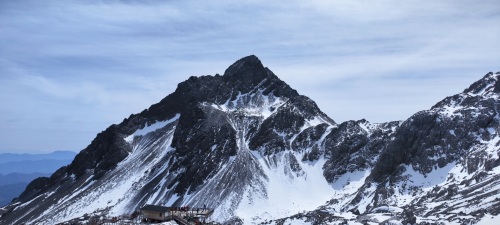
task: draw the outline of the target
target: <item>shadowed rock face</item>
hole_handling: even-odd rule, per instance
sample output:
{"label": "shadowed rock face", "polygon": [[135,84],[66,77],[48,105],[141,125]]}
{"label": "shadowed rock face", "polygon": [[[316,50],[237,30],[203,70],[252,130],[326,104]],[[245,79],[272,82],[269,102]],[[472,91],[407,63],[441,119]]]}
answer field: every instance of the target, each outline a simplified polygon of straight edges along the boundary
{"label": "shadowed rock face", "polygon": [[348,121],[340,124],[338,128],[334,128],[326,137],[324,146],[325,154],[329,159],[324,166],[324,177],[330,182],[334,182],[336,178],[348,172],[362,171],[374,167],[381,152],[385,150],[387,144],[393,136],[394,130],[399,127],[400,122],[392,122],[373,125],[369,124],[365,119],[358,121]]}
{"label": "shadowed rock face", "polygon": [[[398,164],[411,164],[415,169],[424,174],[430,173],[436,166],[440,168],[454,161],[465,161],[468,154],[472,148],[482,141],[490,141],[495,137],[499,129],[498,113],[500,109],[499,96],[499,85],[498,74],[489,73],[482,79],[473,84],[462,93],[446,98],[438,103],[429,110],[418,112],[403,123],[394,135],[394,141],[390,142],[373,171],[373,180],[380,181],[385,177],[398,172]],[[469,172],[474,171],[478,163],[473,163]]]}
{"label": "shadowed rock face", "polygon": [[[337,124],[320,110],[313,100],[299,94],[276,76],[254,56],[248,56],[237,61],[227,69],[223,75],[192,77],[180,84],[174,92],[141,113],[132,115],[102,132],[83,150],[78,154],[70,165],[61,168],[49,178],[39,178],[30,183],[24,192],[2,211],[1,224],[32,222],[47,224],[63,221],[86,213],[102,215],[132,212],[145,204],[153,204],[215,208],[221,221],[241,221],[236,212],[242,204],[258,204],[269,197],[268,182],[276,176],[291,183],[312,175],[308,169],[318,166],[324,179],[337,191],[334,196],[318,203],[321,209],[334,208],[337,212],[351,210],[365,212],[384,204],[406,208],[404,221],[412,221],[415,217],[451,212],[465,206],[453,203],[453,199],[469,198],[465,207],[474,206],[477,212],[500,212],[498,200],[493,199],[482,205],[475,201],[482,197],[487,198],[499,193],[497,168],[500,164],[499,143],[500,121],[499,117],[500,73],[490,73],[461,93],[444,99],[429,110],[418,112],[407,120],[376,124],[364,120],[350,121]],[[440,183],[431,183],[432,189],[423,189],[425,185],[412,183],[416,176],[435,176],[436,171],[444,171],[445,177],[439,177]],[[341,188],[349,187],[350,181],[345,183],[345,176],[353,175],[352,179],[359,179],[362,184],[353,191]],[[324,211],[312,211],[294,217],[327,217]],[[454,165],[463,169],[464,174],[453,174]],[[444,203],[439,207],[429,210],[432,201]],[[402,202],[402,192],[412,196],[408,202]],[[485,188],[484,195],[478,195],[472,188]]]}

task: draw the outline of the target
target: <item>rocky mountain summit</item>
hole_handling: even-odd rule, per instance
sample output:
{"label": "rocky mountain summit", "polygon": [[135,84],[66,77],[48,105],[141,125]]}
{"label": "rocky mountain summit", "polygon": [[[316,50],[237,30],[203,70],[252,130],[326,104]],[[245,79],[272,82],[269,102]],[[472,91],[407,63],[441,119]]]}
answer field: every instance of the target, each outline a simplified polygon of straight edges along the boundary
{"label": "rocky mountain summit", "polygon": [[[473,222],[487,213],[497,215],[500,205],[498,180],[500,147],[499,124],[499,101],[500,73],[488,73],[484,78],[474,83],[462,93],[446,98],[431,108],[417,113],[401,124],[392,135],[391,140],[386,143],[377,161],[362,187],[357,191],[355,197],[342,209],[371,210],[381,205],[401,206],[422,217],[443,217],[443,221],[458,214],[472,215],[469,221]],[[366,196],[371,196],[368,202]]]}
{"label": "rocky mountain summit", "polygon": [[70,165],[61,168],[49,178],[40,178],[32,182],[20,196],[1,211],[0,223],[53,224],[86,215],[115,215],[130,214],[146,204],[173,206],[209,207],[215,209],[212,219],[218,222],[253,224],[259,223],[278,224],[302,223],[311,224],[339,223],[349,219],[352,223],[408,222],[412,223],[456,221],[473,223],[500,213],[500,146],[500,120],[499,115],[500,73],[490,73],[459,94],[446,98],[431,108],[417,113],[407,120],[376,124],[364,120],[348,121],[338,124],[321,111],[311,99],[298,93],[282,81],[255,56],[248,56],[237,61],[226,70],[223,75],[192,77],[178,85],[174,92],[142,112],[131,116],[99,133],[89,146],[80,152]]}

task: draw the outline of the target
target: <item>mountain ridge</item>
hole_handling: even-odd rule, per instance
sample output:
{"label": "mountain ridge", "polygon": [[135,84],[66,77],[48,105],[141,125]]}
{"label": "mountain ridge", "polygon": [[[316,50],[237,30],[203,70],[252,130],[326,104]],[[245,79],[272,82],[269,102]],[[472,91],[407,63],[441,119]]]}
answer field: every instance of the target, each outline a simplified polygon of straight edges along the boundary
{"label": "mountain ridge", "polygon": [[[461,93],[444,99],[428,110],[419,111],[407,120],[374,124],[365,120],[349,121],[338,124],[321,111],[313,101],[294,90],[263,65],[257,57],[252,55],[240,59],[226,69],[224,75],[193,77],[179,84],[174,92],[142,112],[131,116],[99,133],[89,146],[78,154],[72,164],[61,168],[50,177],[34,180],[17,200],[7,207],[7,212],[0,219],[9,222],[35,222],[45,224],[60,222],[86,214],[105,215],[129,214],[145,204],[202,207],[215,208],[213,219],[220,222],[229,221],[240,223],[262,223],[266,221],[319,221],[324,212],[332,218],[354,218],[352,212],[362,212],[366,218],[385,204],[403,210],[404,221],[421,220],[433,216],[435,222],[450,221],[440,215],[456,211],[456,207],[448,204],[463,204],[454,198],[474,198],[479,195],[461,192],[457,188],[476,179],[477,184],[490,189],[485,193],[494,196],[500,192],[500,186],[493,182],[500,164],[498,146],[500,127],[498,95],[500,73],[489,73]],[[498,200],[490,199],[485,204],[465,203],[469,214],[499,213]],[[435,199],[444,205],[431,210],[425,208],[432,203],[425,199]],[[447,190],[449,197],[443,198],[442,190]],[[467,220],[473,222],[483,218],[479,216]],[[305,209],[311,213],[294,214]],[[296,193],[309,193],[303,197]],[[468,219],[456,216],[455,220]]]}

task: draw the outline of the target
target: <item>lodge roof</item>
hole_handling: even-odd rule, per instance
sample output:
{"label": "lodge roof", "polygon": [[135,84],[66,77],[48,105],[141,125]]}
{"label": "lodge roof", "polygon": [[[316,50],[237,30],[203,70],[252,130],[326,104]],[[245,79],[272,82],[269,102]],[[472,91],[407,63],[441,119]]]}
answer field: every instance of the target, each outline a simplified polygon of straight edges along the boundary
{"label": "lodge roof", "polygon": [[163,213],[168,212],[170,208],[168,207],[153,205],[146,205],[140,209],[142,210],[140,211],[148,211],[159,212]]}

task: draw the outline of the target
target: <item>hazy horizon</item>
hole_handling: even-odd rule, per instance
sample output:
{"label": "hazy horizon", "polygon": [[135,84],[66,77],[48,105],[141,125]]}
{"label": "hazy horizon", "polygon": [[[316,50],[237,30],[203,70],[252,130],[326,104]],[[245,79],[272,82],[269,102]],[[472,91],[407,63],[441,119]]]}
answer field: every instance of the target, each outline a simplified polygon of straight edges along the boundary
{"label": "hazy horizon", "polygon": [[21,151],[11,150],[5,149],[7,150],[0,150],[0,154],[10,154],[23,155],[21,154],[36,155],[43,154],[43,155],[56,153],[57,152],[68,152],[79,153],[79,152],[84,149],[76,150],[57,150],[49,151],[51,150],[46,151],[32,150]]}

